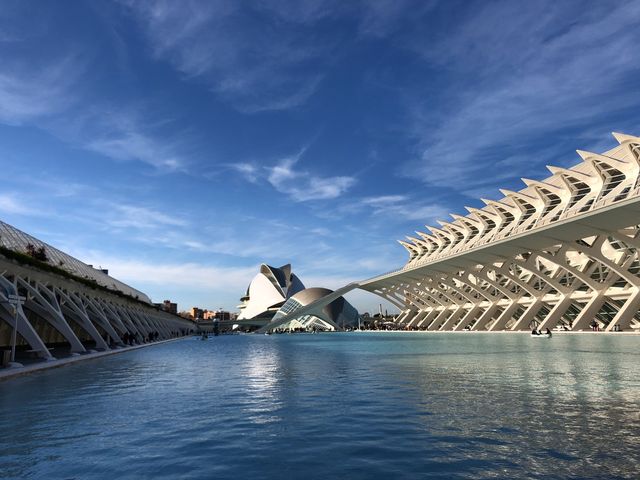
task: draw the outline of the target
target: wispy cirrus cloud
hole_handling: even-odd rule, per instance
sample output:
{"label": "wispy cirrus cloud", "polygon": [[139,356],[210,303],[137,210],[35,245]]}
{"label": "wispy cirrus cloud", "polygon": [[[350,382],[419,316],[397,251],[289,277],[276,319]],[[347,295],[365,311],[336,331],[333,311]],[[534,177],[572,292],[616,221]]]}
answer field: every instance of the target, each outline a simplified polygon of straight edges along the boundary
{"label": "wispy cirrus cloud", "polygon": [[287,195],[295,201],[300,202],[315,200],[324,200],[337,198],[344,194],[356,181],[355,177],[347,176],[321,177],[302,169],[296,169],[295,167],[299,160],[300,156],[285,158],[274,166],[267,169],[268,171],[267,180],[276,190]]}
{"label": "wispy cirrus cloud", "polygon": [[76,54],[70,54],[52,61],[44,61],[34,65],[30,62],[4,59],[0,68],[0,122],[10,125],[20,125],[61,113],[73,105],[77,100],[71,92],[86,67]]}
{"label": "wispy cirrus cloud", "polygon": [[164,227],[183,227],[189,225],[185,219],[175,216],[169,215],[155,209],[135,205],[125,204],[112,204],[110,214],[107,214],[104,220],[109,226],[117,228],[138,229],[152,229]]}
{"label": "wispy cirrus cloud", "polygon": [[140,107],[136,108],[129,107],[122,109],[116,113],[109,111],[97,113],[92,112],[82,118],[77,130],[71,135],[85,148],[115,160],[126,161],[139,161],[147,164],[162,172],[188,171],[187,141],[190,137],[180,128],[176,129],[167,127],[173,127],[174,122],[170,119],[164,121],[150,120],[151,114]]}
{"label": "wispy cirrus cloud", "polygon": [[252,183],[266,182],[279,192],[286,195],[296,202],[302,202],[335,199],[345,194],[357,181],[354,176],[324,176],[313,173],[308,169],[297,167],[306,151],[305,147],[299,152],[295,155],[281,159],[273,165],[267,166],[243,162],[229,165],[228,167],[235,171],[248,181]]}
{"label": "wispy cirrus cloud", "polygon": [[210,2],[191,1],[178,3],[167,0],[155,2],[122,1],[142,26],[156,58],[165,60],[187,77],[197,79],[205,84],[217,95],[241,111],[248,113],[289,109],[301,105],[316,91],[323,77],[322,66],[335,48],[337,42],[328,35],[321,37],[306,34],[299,24],[321,20],[329,7],[325,8],[318,2],[306,2],[304,8],[289,4],[289,11],[298,11],[299,15],[283,15],[284,10],[274,3],[256,4],[224,1]]}
{"label": "wispy cirrus cloud", "polygon": [[25,204],[24,198],[12,193],[4,193],[0,195],[0,213],[6,214],[32,216],[46,216],[45,212],[41,210]]}
{"label": "wispy cirrus cloud", "polygon": [[[51,41],[57,27],[50,16],[43,14],[42,24],[25,35],[11,37],[10,41],[0,41],[0,123],[13,126],[31,126],[45,131],[74,146],[98,153],[108,158],[121,161],[139,161],[152,166],[160,171],[184,170],[188,139],[183,128],[171,128],[163,123],[176,121],[151,108],[142,101],[126,101],[116,96],[109,96],[94,88],[92,84],[100,82],[99,63],[100,52],[95,44],[83,43],[81,38],[66,42]],[[26,21],[32,26],[28,7],[17,4],[25,17],[0,16],[0,32],[10,25]]]}
{"label": "wispy cirrus cloud", "polygon": [[[634,87],[638,73],[640,32],[635,26],[640,20],[640,6],[635,2],[621,2],[614,5],[594,4],[588,9],[577,9],[573,2],[553,3],[536,2],[523,5],[512,2],[475,3],[453,30],[407,36],[409,46],[434,68],[447,69],[456,79],[442,92],[450,103],[441,105],[410,100],[414,133],[420,144],[419,159],[405,165],[403,172],[406,176],[422,178],[425,182],[475,190],[495,183],[494,173],[518,177],[535,165],[559,161],[553,156],[565,146],[544,152],[545,159],[530,147],[569,129],[593,128],[596,123],[602,125],[599,136],[614,128],[616,113],[640,107],[640,96]],[[523,150],[531,151],[529,156],[521,156]],[[494,169],[490,164],[500,162]]]}
{"label": "wispy cirrus cloud", "polygon": [[353,215],[364,216],[375,219],[384,219],[383,224],[392,221],[396,222],[417,221],[423,223],[432,223],[439,219],[444,219],[448,217],[449,209],[444,205],[410,195],[396,194],[353,198],[347,203],[340,205],[332,215],[336,213],[343,215]]}

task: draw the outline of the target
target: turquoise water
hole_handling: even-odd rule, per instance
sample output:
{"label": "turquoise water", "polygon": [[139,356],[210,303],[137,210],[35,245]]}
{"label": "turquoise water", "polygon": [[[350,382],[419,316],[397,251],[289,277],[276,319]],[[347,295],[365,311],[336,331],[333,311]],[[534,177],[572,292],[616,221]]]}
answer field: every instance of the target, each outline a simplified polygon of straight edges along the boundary
{"label": "turquoise water", "polygon": [[187,339],[103,358],[0,383],[0,479],[264,479],[569,478],[638,478],[640,451],[640,336],[558,335],[551,339],[532,339],[527,335],[490,334],[356,333],[351,334],[222,336],[205,341]]}

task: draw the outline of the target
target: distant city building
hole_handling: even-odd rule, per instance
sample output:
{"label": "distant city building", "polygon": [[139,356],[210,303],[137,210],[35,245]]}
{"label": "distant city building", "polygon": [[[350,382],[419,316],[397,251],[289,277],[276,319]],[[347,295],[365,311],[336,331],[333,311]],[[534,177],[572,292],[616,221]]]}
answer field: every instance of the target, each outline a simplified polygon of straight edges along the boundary
{"label": "distant city building", "polygon": [[153,304],[156,306],[161,310],[162,310],[169,313],[176,314],[177,314],[177,303],[174,303],[169,300],[164,300],[164,302],[163,303]]}

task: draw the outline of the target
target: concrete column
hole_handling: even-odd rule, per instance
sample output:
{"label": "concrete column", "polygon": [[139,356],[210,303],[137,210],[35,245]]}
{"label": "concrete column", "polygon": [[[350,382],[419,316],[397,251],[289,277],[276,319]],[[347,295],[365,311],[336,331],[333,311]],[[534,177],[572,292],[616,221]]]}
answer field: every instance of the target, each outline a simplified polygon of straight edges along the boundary
{"label": "concrete column", "polygon": [[570,306],[572,302],[570,295],[566,295],[561,297],[560,301],[553,307],[545,318],[539,326],[538,328],[541,330],[547,328],[552,329],[555,327],[562,316]]}
{"label": "concrete column", "polygon": [[460,305],[447,319],[443,325],[440,329],[442,331],[453,330],[455,325],[457,321],[465,312],[464,308],[463,309]]}
{"label": "concrete column", "polygon": [[417,312],[417,313],[410,321],[407,325],[410,327],[412,327],[420,322],[428,315],[429,311],[430,310],[421,310]]}
{"label": "concrete column", "polygon": [[604,304],[606,300],[605,291],[600,291],[590,299],[579,313],[573,323],[571,329],[573,331],[578,331],[588,329],[590,328],[590,324]]}
{"label": "concrete column", "polygon": [[428,329],[429,326],[437,316],[438,314],[438,310],[434,308],[427,315],[427,316],[422,319],[417,325],[420,329],[423,325]]}
{"label": "concrete column", "polygon": [[62,307],[67,309],[68,312],[76,321],[89,335],[94,341],[96,345],[96,348],[103,350],[109,350],[109,346],[102,337],[89,318],[85,310],[78,305],[70,295],[60,289],[56,289],[56,291],[62,300]]}
{"label": "concrete column", "polygon": [[[28,343],[32,350],[36,351],[39,357],[48,360],[55,360],[40,337],[38,335],[21,308],[21,306],[17,306],[18,326],[17,333]],[[0,304],[0,318],[9,324],[11,328],[15,328],[15,318],[11,306],[4,304]]]}
{"label": "concrete column", "polygon": [[618,325],[621,330],[629,328],[632,320],[640,307],[640,289],[633,287],[632,294],[614,317],[610,324],[606,327],[606,331],[613,331],[614,326]]}
{"label": "concrete column", "polygon": [[512,301],[506,308],[498,317],[494,323],[489,327],[488,331],[498,331],[503,330],[508,322],[513,316],[515,312],[516,312],[520,305],[517,301]]}
{"label": "concrete column", "polygon": [[78,353],[82,353],[86,351],[84,347],[69,325],[58,304],[54,295],[47,295],[48,299],[36,288],[21,278],[15,279],[27,292],[27,300],[23,306],[33,312],[54,327],[69,343],[71,348],[71,352]]}
{"label": "concrete column", "polygon": [[491,303],[489,306],[480,317],[471,329],[473,331],[478,331],[484,328],[484,327],[492,318],[494,314],[499,307],[497,303]]}
{"label": "concrete column", "polygon": [[445,307],[436,317],[433,321],[427,328],[427,330],[431,331],[436,330],[445,318],[452,312],[449,308]]}
{"label": "concrete column", "polygon": [[460,322],[452,329],[455,331],[462,330],[468,325],[472,322],[478,312],[482,308],[479,304],[475,304],[462,318]]}
{"label": "concrete column", "polygon": [[534,299],[533,303],[527,308],[523,314],[511,328],[510,331],[528,330],[529,324],[536,314],[544,304],[544,303],[540,297]]}

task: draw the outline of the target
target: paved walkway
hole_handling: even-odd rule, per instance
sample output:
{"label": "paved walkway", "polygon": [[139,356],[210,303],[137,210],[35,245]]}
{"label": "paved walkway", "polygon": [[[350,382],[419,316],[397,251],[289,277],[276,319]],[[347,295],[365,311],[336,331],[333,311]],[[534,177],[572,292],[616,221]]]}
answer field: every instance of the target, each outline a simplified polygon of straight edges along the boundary
{"label": "paved walkway", "polygon": [[191,337],[180,337],[149,343],[113,349],[99,352],[82,354],[49,361],[43,361],[36,363],[26,365],[22,367],[0,368],[0,381],[18,376],[29,374],[48,369],[61,367],[80,362],[143,348],[162,344]]}

